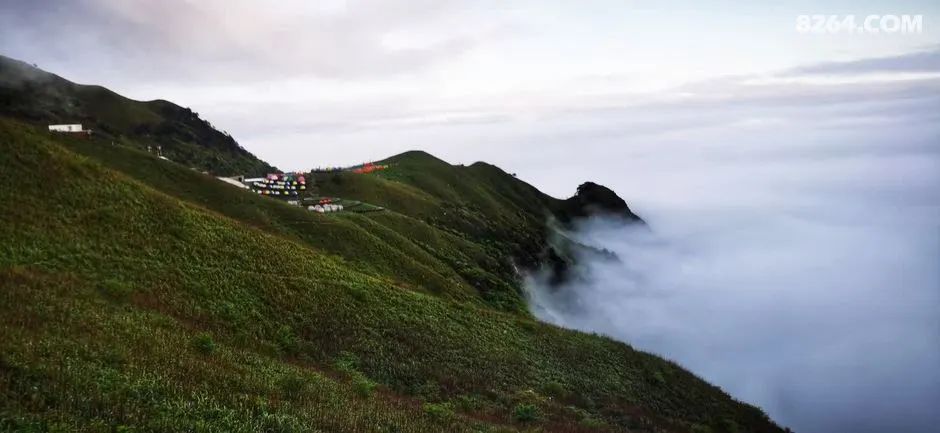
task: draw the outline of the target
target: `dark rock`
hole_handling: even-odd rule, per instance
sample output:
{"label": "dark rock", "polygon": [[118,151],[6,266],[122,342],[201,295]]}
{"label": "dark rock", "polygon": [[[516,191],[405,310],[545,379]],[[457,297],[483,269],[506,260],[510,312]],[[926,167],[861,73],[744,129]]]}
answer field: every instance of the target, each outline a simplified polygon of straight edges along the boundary
{"label": "dark rock", "polygon": [[568,227],[576,220],[595,216],[610,217],[616,219],[621,219],[625,222],[645,224],[643,220],[630,210],[626,202],[610,189],[601,185],[591,182],[585,182],[578,187],[576,194],[562,203],[557,213],[558,219]]}

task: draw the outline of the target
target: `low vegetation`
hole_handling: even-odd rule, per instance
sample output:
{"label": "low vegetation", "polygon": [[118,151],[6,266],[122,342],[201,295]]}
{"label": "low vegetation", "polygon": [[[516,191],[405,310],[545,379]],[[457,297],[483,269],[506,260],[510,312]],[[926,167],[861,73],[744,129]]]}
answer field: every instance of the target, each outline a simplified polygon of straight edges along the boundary
{"label": "low vegetation", "polygon": [[[364,250],[369,243],[390,245],[416,263],[440,263],[428,268],[450,276],[455,287],[472,286],[444,260],[434,257],[457,253],[469,265],[487,257],[486,247],[465,244],[463,237],[396,212],[341,216],[313,215],[271,200],[257,207],[248,204],[262,199],[199,174],[175,189],[144,169],[132,176],[116,169],[120,164],[16,122],[0,121],[0,183],[19,187],[0,189],[0,210],[7,218],[0,230],[0,328],[0,402],[1,425],[8,430],[104,430],[116,425],[129,431],[506,431],[538,428],[549,431],[687,431],[695,425],[725,432],[729,419],[751,431],[779,431],[760,410],[737,402],[674,364],[612,340],[537,323],[523,313],[494,309],[475,295],[457,296],[464,289],[442,288],[444,296],[405,273],[387,271],[382,261],[362,260],[331,246],[330,237],[362,232],[342,240]],[[200,191],[218,186],[239,197],[227,206],[209,201]],[[309,225],[286,225],[282,215],[311,217]],[[17,182],[38,173],[57,182]]]}
{"label": "low vegetation", "polygon": [[[164,101],[136,102],[99,87],[77,85],[9,59],[0,58],[0,331],[0,431],[163,432],[687,432],[781,432],[759,409],[739,402],[675,364],[606,337],[567,330],[538,322],[528,314],[517,268],[544,266],[551,251],[547,236],[549,218],[567,220],[602,202],[605,210],[632,216],[620,198],[602,187],[588,185],[572,200],[558,201],[491,165],[453,166],[422,152],[408,152],[379,163],[387,168],[366,174],[319,173],[311,177],[312,194],[342,197],[371,211],[318,214],[231,186],[205,174],[248,174],[272,169],[191,112]],[[88,138],[49,134],[43,124],[76,118],[103,131]],[[171,161],[144,150],[159,143]]]}

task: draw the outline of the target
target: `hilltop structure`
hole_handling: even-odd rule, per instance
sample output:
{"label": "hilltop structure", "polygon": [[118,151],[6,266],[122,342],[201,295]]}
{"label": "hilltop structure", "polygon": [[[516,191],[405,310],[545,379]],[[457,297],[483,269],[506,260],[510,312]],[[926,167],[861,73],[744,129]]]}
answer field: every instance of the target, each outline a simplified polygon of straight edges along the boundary
{"label": "hilltop structure", "polygon": [[373,164],[372,162],[368,162],[361,165],[362,166],[355,167],[351,169],[352,172],[358,174],[366,174],[381,170],[389,169],[389,165],[385,165]]}
{"label": "hilltop structure", "polygon": [[92,131],[90,129],[84,130],[82,124],[52,124],[48,125],[49,132],[80,134],[91,135]]}
{"label": "hilltop structure", "polygon": [[389,169],[389,165],[385,164],[376,164],[372,162],[367,162],[362,164],[344,167],[328,166],[330,167],[317,167],[312,169],[310,172],[316,174],[329,173],[352,172],[358,174],[366,174],[381,170]]}

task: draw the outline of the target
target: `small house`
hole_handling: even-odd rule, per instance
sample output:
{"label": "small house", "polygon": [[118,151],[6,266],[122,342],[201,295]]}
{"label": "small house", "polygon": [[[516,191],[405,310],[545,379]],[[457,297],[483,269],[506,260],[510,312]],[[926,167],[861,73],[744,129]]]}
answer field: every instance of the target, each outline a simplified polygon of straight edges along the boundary
{"label": "small house", "polygon": [[82,124],[50,124],[47,129],[51,132],[61,133],[65,133],[82,134],[91,135],[92,131],[83,129]]}

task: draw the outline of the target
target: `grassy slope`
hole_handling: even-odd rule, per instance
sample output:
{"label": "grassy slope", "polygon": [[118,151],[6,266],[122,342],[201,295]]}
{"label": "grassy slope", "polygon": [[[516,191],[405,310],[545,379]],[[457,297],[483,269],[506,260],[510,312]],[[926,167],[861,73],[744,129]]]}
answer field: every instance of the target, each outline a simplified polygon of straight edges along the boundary
{"label": "grassy slope", "polygon": [[[213,178],[125,146],[112,146],[106,141],[60,137],[70,148],[150,185],[159,190],[273,233],[302,241],[337,255],[361,269],[372,270],[398,285],[455,299],[477,299],[504,310],[525,312],[525,305],[517,279],[508,258],[500,260],[501,255],[475,239],[459,236],[451,232],[434,227],[422,220],[393,211],[363,215],[348,213],[327,216],[310,213],[274,200],[245,193]],[[374,189],[386,203],[396,190],[406,191],[401,198],[390,202],[396,208],[412,209],[425,207],[431,213],[439,201],[409,186],[366,176],[346,175],[351,183],[367,183],[376,180],[382,183],[382,188]],[[352,191],[344,191],[358,198],[369,195]]]}
{"label": "grassy slope", "polygon": [[[320,194],[344,197],[350,197],[383,206],[448,236],[446,244],[461,243],[459,250],[467,250],[462,246],[467,243],[490,260],[484,262],[474,260],[479,266],[466,267],[459,263],[453,265],[467,281],[485,293],[491,303],[507,306],[520,306],[523,302],[514,264],[532,268],[537,266],[547,247],[546,220],[561,202],[544,194],[495,167],[480,163],[467,167],[450,165],[426,153],[417,151],[402,154],[383,162],[390,165],[389,169],[366,175],[347,173],[321,174],[314,177]],[[396,230],[413,236],[418,235],[399,221],[386,221],[382,224],[391,224]],[[439,241],[436,246],[423,243],[438,252],[442,246]],[[440,257],[454,257],[450,254],[436,254]]]}
{"label": "grassy slope", "polygon": [[[402,287],[429,292],[448,298],[467,300],[478,299],[478,294],[489,295],[483,299],[498,301],[506,297],[504,309],[524,312],[524,305],[514,289],[490,274],[487,269],[498,268],[499,264],[478,245],[432,227],[421,221],[390,211],[366,215],[347,213],[326,216],[305,211],[271,199],[250,194],[210,177],[130,148],[100,142],[64,137],[70,148],[178,198],[191,202],[275,234],[303,242],[339,256],[358,269],[372,273]],[[499,293],[489,294],[483,290],[495,284],[501,284]],[[497,281],[490,285],[477,284],[480,278]]]}
{"label": "grassy slope", "polygon": [[[497,168],[487,164],[477,163],[468,167],[450,165],[424,152],[412,151],[391,158],[383,162],[391,165],[391,169],[376,173],[374,182],[387,184],[402,185],[429,195],[434,198],[434,206],[430,212],[409,215],[427,220],[433,225],[453,229],[471,238],[485,240],[511,253],[520,260],[535,262],[535,256],[542,248],[542,235],[547,217],[561,202],[540,192],[534,188]],[[381,200],[386,195],[380,188],[375,200]]]}
{"label": "grassy slope", "polygon": [[162,147],[164,156],[200,170],[226,175],[241,174],[262,174],[273,168],[239,146],[232,137],[216,130],[190,110],[162,100],[142,102],[126,98],[101,86],[77,84],[19,61],[0,55],[0,114],[45,126],[49,123],[80,123],[108,139],[144,148],[148,145]]}
{"label": "grassy slope", "polygon": [[[79,155],[20,124],[0,120],[0,211],[6,218],[0,229],[0,354],[0,429],[51,429],[56,423],[88,431],[104,430],[103,425],[124,424],[141,430],[274,431],[450,431],[541,427],[550,431],[688,429],[694,422],[719,430],[742,426],[748,431],[778,431],[759,410],[742,404],[671,363],[613,341],[534,322],[523,315],[501,313],[459,296],[433,296],[401,287],[408,277],[389,273],[381,263],[353,262],[324,242],[338,220],[392,242],[417,218],[390,212],[342,217],[311,215],[307,225],[284,225],[283,206],[217,182],[235,204],[225,208],[198,200],[203,193],[158,189],[160,178],[135,179]],[[462,257],[486,253],[460,243],[461,236],[423,224],[406,239],[444,257],[458,251]],[[530,403],[540,415],[537,421],[525,421]],[[54,183],[24,181],[38,174]],[[306,238],[311,231],[324,231],[323,238]],[[209,335],[218,348],[205,349]],[[213,186],[205,176],[198,188]]]}

